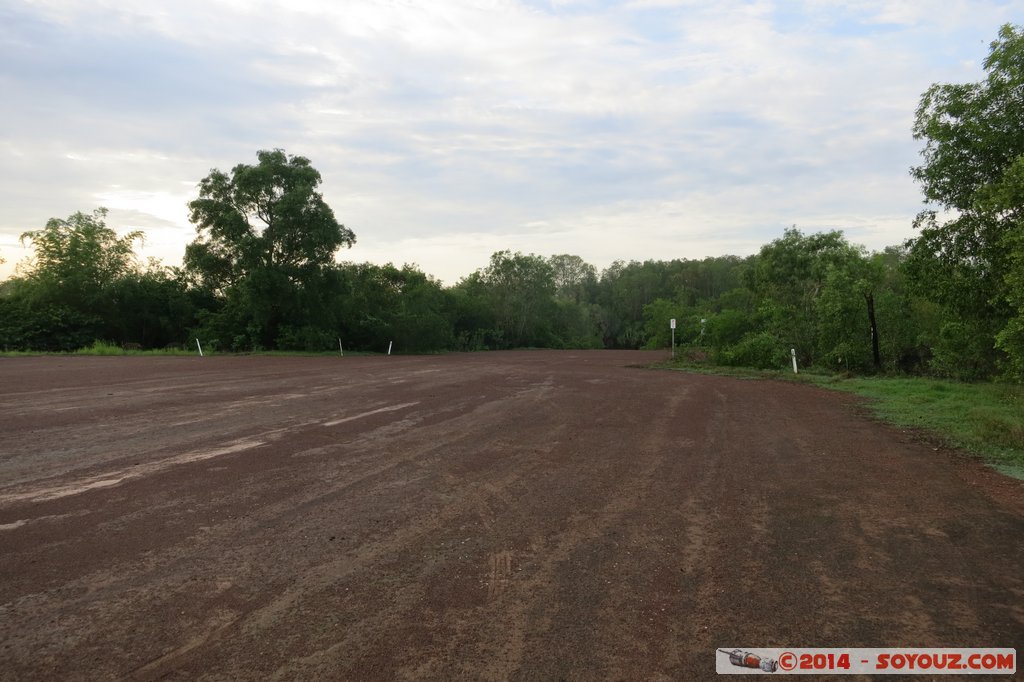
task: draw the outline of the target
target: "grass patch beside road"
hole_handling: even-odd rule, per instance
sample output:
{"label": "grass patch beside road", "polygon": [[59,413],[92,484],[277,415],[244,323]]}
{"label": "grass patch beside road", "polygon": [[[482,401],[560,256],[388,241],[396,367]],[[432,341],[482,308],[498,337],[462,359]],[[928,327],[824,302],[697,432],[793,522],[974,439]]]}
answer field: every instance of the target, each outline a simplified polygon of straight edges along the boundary
{"label": "grass patch beside road", "polygon": [[[30,351],[0,351],[0,357],[65,356],[69,355],[86,356],[198,356],[198,351],[194,345],[189,347],[172,347],[156,349],[144,349],[128,348],[102,341],[96,341],[92,344],[69,352]],[[204,346],[203,351],[205,356],[220,355],[243,356],[293,357],[300,356],[317,357],[340,356],[339,350],[309,351],[264,351],[232,352],[218,351],[213,347]],[[344,357],[373,356],[384,356],[383,352],[355,351],[344,350]],[[429,353],[426,355],[434,355],[437,353]]]}
{"label": "grass patch beside road", "polygon": [[920,430],[947,443],[976,455],[1001,472],[1024,480],[1024,386],[999,383],[965,383],[918,377],[880,378],[850,378],[808,371],[795,375],[790,371],[772,371],[713,366],[704,362],[680,361],[659,363],[654,367],[715,374],[744,378],[795,381],[853,393],[868,399],[867,408],[880,419],[893,425]]}
{"label": "grass patch beside road", "polygon": [[170,355],[196,355],[197,351],[178,348],[154,349],[145,350],[137,349],[126,349],[121,346],[100,341],[95,341],[92,345],[76,350],[73,354],[77,355],[100,356],[150,355],[157,355],[161,356]]}
{"label": "grass patch beside road", "polygon": [[823,383],[827,387],[848,391],[869,399],[869,409],[883,420],[901,426],[921,429],[941,437],[949,443],[979,455],[1003,473],[1024,479],[1024,386],[995,383],[970,384],[921,378],[856,378]]}

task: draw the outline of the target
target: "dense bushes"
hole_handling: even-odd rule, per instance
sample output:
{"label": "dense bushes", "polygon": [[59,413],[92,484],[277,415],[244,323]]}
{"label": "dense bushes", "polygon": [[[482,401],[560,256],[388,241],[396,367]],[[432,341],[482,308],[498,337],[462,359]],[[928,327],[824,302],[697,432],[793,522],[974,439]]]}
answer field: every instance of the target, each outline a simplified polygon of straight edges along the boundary
{"label": "dense bushes", "polygon": [[[666,348],[670,342],[669,319],[677,319],[676,343],[702,347],[716,363],[768,369],[788,367],[792,347],[801,365],[859,373],[882,371],[923,372],[969,380],[991,377],[1002,371],[994,337],[1000,328],[983,320],[950,318],[947,306],[929,300],[911,279],[919,265],[900,247],[871,255],[836,232],[806,235],[792,228],[752,257],[616,263],[601,273],[575,256],[544,257],[504,251],[494,254],[486,266],[448,288],[414,266],[332,263],[309,268],[300,279],[276,269],[259,269],[222,288],[212,286],[213,276],[138,264],[122,239],[105,228],[102,211],[51,222],[50,253],[23,276],[5,282],[0,289],[0,349],[70,351],[100,340],[118,345],[138,344],[145,348],[181,347],[198,336],[209,349],[240,352],[261,350],[334,351],[341,342],[346,349],[383,352],[392,341],[396,352],[522,348]],[[105,271],[75,259],[83,252],[102,255]],[[872,327],[878,342],[877,367],[872,340]],[[77,245],[62,251],[57,242]]]}
{"label": "dense bushes", "polygon": [[[261,350],[334,351],[341,342],[346,349],[383,352],[392,341],[396,352],[499,349],[523,347],[576,348],[666,348],[670,342],[669,319],[677,319],[676,342],[701,347],[717,363],[768,369],[788,367],[793,347],[802,366],[863,373],[875,371],[869,310],[874,310],[881,370],[924,372],[964,379],[986,378],[999,371],[992,329],[979,328],[973,321],[943,318],[942,309],[908,285],[907,254],[902,248],[870,255],[835,232],[807,236],[793,228],[751,257],[616,263],[600,274],[581,259],[565,255],[548,258],[504,251],[493,255],[488,265],[448,288],[414,266],[344,263],[319,266],[301,282],[266,269],[220,292],[187,271],[137,265],[128,253],[115,275],[87,285],[79,277],[72,292],[40,262],[29,276],[7,281],[0,290],[0,349],[66,351],[86,346],[98,339],[118,345],[138,344],[145,348],[180,347],[199,337],[210,350],[245,352]],[[92,234],[104,234],[100,213],[93,217]]]}

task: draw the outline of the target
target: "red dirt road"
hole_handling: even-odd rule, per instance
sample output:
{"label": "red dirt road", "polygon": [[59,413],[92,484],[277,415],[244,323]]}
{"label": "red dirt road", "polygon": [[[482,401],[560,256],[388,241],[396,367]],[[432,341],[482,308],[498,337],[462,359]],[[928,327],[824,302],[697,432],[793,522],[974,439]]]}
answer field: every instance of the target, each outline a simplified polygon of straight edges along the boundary
{"label": "red dirt road", "polygon": [[852,398],[811,387],[647,370],[629,366],[658,359],[644,353],[545,351],[386,358],[174,357],[0,359],[0,680],[106,679],[239,680],[347,679],[688,680],[715,678],[715,647],[1018,647],[1024,643],[1024,486],[867,419]]}

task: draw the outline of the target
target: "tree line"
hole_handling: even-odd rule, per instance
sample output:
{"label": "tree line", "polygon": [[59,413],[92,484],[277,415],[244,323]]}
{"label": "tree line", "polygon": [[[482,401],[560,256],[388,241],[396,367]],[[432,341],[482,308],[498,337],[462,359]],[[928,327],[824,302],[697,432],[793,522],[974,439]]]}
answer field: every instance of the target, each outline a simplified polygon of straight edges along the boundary
{"label": "tree line", "polygon": [[197,233],[178,268],[139,262],[133,250],[142,233],[119,236],[105,224],[105,209],[55,219],[22,237],[34,247],[34,258],[0,286],[0,349],[70,351],[98,340],[154,348],[181,346],[197,336],[217,350],[241,352],[269,349],[319,351],[335,348],[340,338],[348,349],[380,351],[392,341],[401,352],[522,348],[660,348],[669,345],[669,319],[678,319],[677,338],[694,352],[720,364],[766,368],[786,366],[792,347],[802,365],[853,372],[927,373],[969,380],[1024,376],[1024,30],[1006,24],[991,45],[981,83],[932,85],[921,97],[912,134],[923,143],[921,166],[911,169],[928,206],[917,218],[918,237],[876,253],[849,242],[840,231],[806,234],[793,227],[752,256],[616,262],[602,271],[571,253],[548,256],[500,251],[483,267],[449,287],[415,267],[338,262],[338,252],[355,244],[356,236],[338,221],[318,190],[322,178],[308,159],[278,150],[258,151],[256,165],[239,164],[228,173],[213,169],[188,207]]}

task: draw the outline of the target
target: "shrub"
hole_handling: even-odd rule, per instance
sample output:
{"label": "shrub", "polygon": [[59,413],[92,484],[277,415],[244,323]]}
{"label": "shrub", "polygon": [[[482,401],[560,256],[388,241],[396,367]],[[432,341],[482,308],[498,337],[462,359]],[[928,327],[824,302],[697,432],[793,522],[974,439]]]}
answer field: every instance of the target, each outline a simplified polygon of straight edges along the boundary
{"label": "shrub", "polygon": [[745,335],[739,342],[720,351],[717,360],[720,364],[731,366],[742,366],[760,369],[775,369],[785,366],[787,359],[787,354],[786,350],[776,337],[768,331]]}

